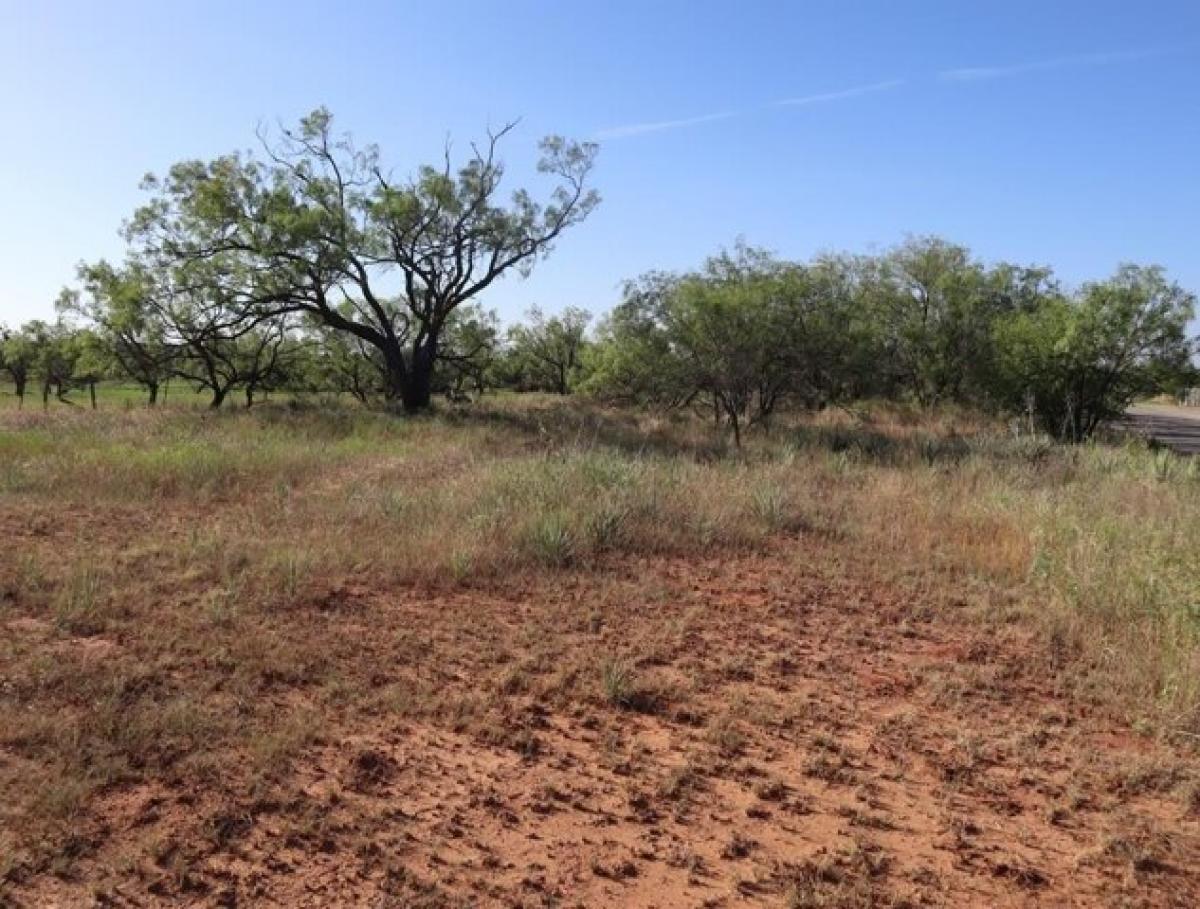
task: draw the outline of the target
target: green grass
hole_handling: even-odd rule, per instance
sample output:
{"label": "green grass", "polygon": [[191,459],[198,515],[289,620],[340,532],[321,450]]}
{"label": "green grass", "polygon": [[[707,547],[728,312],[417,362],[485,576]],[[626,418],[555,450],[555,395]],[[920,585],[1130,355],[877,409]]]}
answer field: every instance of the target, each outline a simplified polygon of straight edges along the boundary
{"label": "green grass", "polygon": [[[148,401],[148,392],[137,384],[114,381],[106,381],[97,384],[97,409],[109,410],[145,407]],[[207,405],[207,397],[204,393],[196,394],[188,384],[176,381],[160,389],[159,404],[173,408]],[[91,409],[90,397],[87,388],[76,388],[69,391],[65,396],[65,402],[58,399],[52,392],[45,408],[52,411],[68,411],[76,409]],[[34,381],[27,386],[23,409],[29,411],[43,411],[42,390],[38,382]],[[21,402],[14,393],[11,386],[0,387],[0,411],[20,408]]]}
{"label": "green grass", "polygon": [[[87,387],[70,389],[61,401],[52,392],[44,407],[41,386],[35,380],[28,384],[23,406],[8,383],[0,387],[0,411],[13,410],[64,412],[93,409]],[[107,380],[96,384],[96,410],[127,410],[148,408],[149,395],[145,388],[134,383],[115,380]],[[188,382],[176,379],[160,386],[157,406],[169,409],[206,409],[211,399],[211,393]],[[256,405],[312,401],[320,399],[337,399],[338,395],[292,392],[285,391],[256,396]],[[243,407],[245,398],[239,390],[233,390],[223,405],[224,409],[231,410]],[[349,402],[350,396],[342,396]]]}

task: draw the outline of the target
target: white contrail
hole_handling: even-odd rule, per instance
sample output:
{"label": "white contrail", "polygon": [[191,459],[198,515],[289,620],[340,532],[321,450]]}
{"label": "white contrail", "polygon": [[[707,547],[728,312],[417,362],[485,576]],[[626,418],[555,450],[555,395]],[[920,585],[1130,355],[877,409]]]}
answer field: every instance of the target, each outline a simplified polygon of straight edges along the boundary
{"label": "white contrail", "polygon": [[[750,110],[729,110],[685,118],[621,125],[600,130],[594,137],[600,140],[611,140],[671,130],[735,118],[745,115]],[[765,107],[800,106],[828,103],[892,89],[904,84],[902,80],[890,80],[839,90],[799,97],[789,98],[773,102]]]}
{"label": "white contrail", "polygon": [[1103,66],[1135,61],[1159,55],[1161,51],[1138,50],[1095,53],[1071,55],[1011,65],[997,66],[964,67],[939,71],[938,76],[941,80],[957,81],[972,81],[1010,77],[1036,72],[1069,68]]}
{"label": "white contrail", "polygon": [[904,80],[894,79],[835,91],[783,99],[775,102],[770,106],[805,106],[826,103],[894,89],[904,84]]}
{"label": "white contrail", "polygon": [[726,111],[687,118],[643,123],[630,124],[612,127],[599,131],[595,137],[602,140],[615,139],[681,128],[711,122],[728,119],[739,115],[739,111]]}

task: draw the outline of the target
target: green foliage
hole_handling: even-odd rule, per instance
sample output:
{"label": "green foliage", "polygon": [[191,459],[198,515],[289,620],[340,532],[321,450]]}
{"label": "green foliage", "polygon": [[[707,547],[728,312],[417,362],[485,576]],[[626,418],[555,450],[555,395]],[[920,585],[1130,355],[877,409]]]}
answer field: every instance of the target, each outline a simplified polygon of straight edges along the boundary
{"label": "green foliage", "polygon": [[1161,268],[1125,265],[1110,280],[1088,284],[1074,297],[1059,296],[1045,301],[1037,308],[998,320],[994,332],[998,369],[993,391],[1009,410],[1023,411],[1045,431],[1061,439],[1080,441],[1090,436],[1101,422],[1120,415],[1136,398],[1172,388],[1193,373],[1187,327],[1194,314],[1194,296],[1167,280]]}
{"label": "green foliage", "polygon": [[[354,335],[319,323],[313,326],[309,334],[311,355],[306,364],[306,370],[303,375],[303,386],[310,390],[349,394],[365,405],[383,394],[385,367],[379,352]],[[345,309],[350,304],[342,304]]]}
{"label": "green foliage", "polygon": [[[198,290],[207,309],[217,304],[226,312],[225,328],[299,312],[330,329],[346,333],[376,352],[382,361],[382,390],[411,410],[427,407],[433,386],[435,365],[447,355],[461,363],[461,353],[453,351],[454,312],[510,271],[527,273],[565,230],[584,219],[600,200],[586,185],[597,149],[594,145],[572,143],[555,136],[542,141],[539,171],[554,178],[555,185],[544,203],[535,202],[529,191],[517,190],[506,205],[499,198],[505,168],[495,154],[510,125],[491,135],[460,168],[424,166],[407,182],[392,182],[376,147],[357,148],[349,137],[334,135],[331,113],[319,108],[267,146],[266,162],[236,155],[178,164],[163,178],[145,182],[155,197],[134,215],[128,234],[140,257],[166,270],[176,291]],[[398,292],[387,297],[381,288],[398,286]],[[464,332],[469,320],[458,319],[457,328]]]}
{"label": "green foliage", "polygon": [[67,398],[80,366],[87,368],[96,365],[97,356],[88,337],[79,334],[61,320],[52,324],[34,320],[24,326],[21,332],[28,345],[29,356],[29,373],[41,379],[43,402],[47,404],[52,390],[58,400],[71,404]]}
{"label": "green foliage", "polygon": [[15,392],[19,400],[23,404],[27,382],[34,369],[38,356],[38,340],[30,324],[19,329],[11,330],[0,327],[0,369],[7,373],[13,383]]}
{"label": "green foliage", "polygon": [[622,301],[599,326],[597,340],[584,354],[586,376],[580,390],[613,403],[651,404],[667,407],[677,407],[689,402],[695,391],[688,365],[673,346],[669,331],[659,317],[660,304],[673,290],[677,278],[663,273],[652,273],[626,284]]}
{"label": "green foliage", "polygon": [[59,310],[84,325],[34,323],[0,335],[0,363],[22,399],[30,375],[65,402],[70,389],[116,374],[146,387],[151,404],[169,377],[210,392],[213,407],[241,388],[249,406],[260,393],[287,389],[351,394],[364,404],[383,400],[422,410],[438,390],[459,401],[492,385],[560,393],[583,391],[605,401],[694,409],[730,430],[738,447],[747,429],[768,426],[780,407],[818,408],[873,397],[910,400],[923,407],[963,403],[1019,412],[1055,436],[1081,441],[1138,396],[1177,388],[1196,373],[1186,332],[1194,299],[1154,268],[1125,267],[1113,278],[1066,294],[1047,268],[983,264],[965,247],[934,237],[915,237],[878,256],[822,255],[809,262],[788,262],[742,243],[682,275],[654,271],[626,284],[621,302],[588,338],[589,313],[572,306],[549,318],[536,308],[501,341],[498,319],[475,301],[511,271],[526,275],[566,230],[584,220],[600,201],[589,183],[598,148],[552,136],[543,140],[538,168],[553,184],[541,202],[522,188],[504,200],[498,147],[513,127],[490,133],[461,163],[424,166],[402,182],[389,177],[379,149],[334,132],[332,114],[321,107],[275,136],[262,135],[264,153],[182,162],[144,183],[151,196],[127,224],[130,254],[120,267],[102,261],[79,268],[80,289],[63,291]]}
{"label": "green foliage", "polygon": [[150,403],[156,403],[159,389],[172,374],[172,368],[181,351],[168,341],[168,324],[154,303],[156,290],[152,276],[146,269],[135,264],[119,269],[102,260],[94,265],[80,265],[78,275],[84,291],[64,290],[58,301],[60,312],[82,315],[92,325],[95,337],[91,357],[84,362],[84,370],[98,374],[116,371],[147,389]]}
{"label": "green foliage", "polygon": [[788,262],[742,243],[687,273],[651,272],[626,283],[621,301],[588,338],[589,313],[571,306],[551,317],[534,308],[501,339],[498,319],[476,300],[507,272],[528,273],[567,229],[585,219],[599,201],[589,182],[597,148],[551,136],[542,142],[539,168],[554,184],[541,203],[524,190],[500,197],[504,168],[496,153],[510,126],[491,134],[459,165],[424,166],[403,182],[388,178],[379,150],[334,133],[331,113],[320,108],[277,136],[262,136],[265,154],[182,162],[144,184],[153,195],[128,223],[129,256],[120,267],[102,261],[79,268],[79,288],[62,292],[59,313],[84,322],[35,323],[0,334],[0,361],[22,401],[31,375],[66,404],[71,387],[88,387],[114,374],[145,387],[152,405],[170,377],[209,391],[214,408],[239,388],[250,406],[258,395],[280,390],[327,392],[423,410],[437,391],[458,402],[493,385],[523,391],[584,392],[603,401],[695,410],[730,431],[738,448],[747,429],[766,429],[782,407],[814,409],[872,398],[903,400],[925,407],[963,404],[1004,409],[1063,439],[1083,440],[1139,396],[1181,388],[1197,376],[1187,329],[1195,299],[1155,268],[1124,267],[1111,279],[1068,294],[1047,268],[983,263],[966,248],[935,237],[915,237],[877,256],[821,255],[808,262]]}
{"label": "green foliage", "polygon": [[1002,264],[986,269],[964,247],[921,237],[876,258],[824,256],[808,264],[779,262],[764,252],[743,247],[710,260],[700,272],[676,276],[654,272],[627,286],[624,299],[602,326],[584,389],[605,400],[703,409],[730,426],[739,445],[743,428],[766,423],[780,402],[812,407],[875,396],[913,400],[922,406],[951,403],[990,405],[1026,416],[1057,437],[1081,442],[1140,396],[1181,388],[1195,373],[1187,331],[1194,297],[1166,279],[1161,269],[1125,266],[1109,281],[1088,284],[1071,296],[1061,291],[1048,269]]}
{"label": "green foliage", "polygon": [[506,369],[510,383],[523,390],[540,390],[566,395],[578,384],[589,346],[586,337],[586,331],[591,315],[578,307],[567,307],[559,315],[547,318],[538,307],[533,307],[527,312],[525,322],[512,327],[508,332]]}
{"label": "green foliage", "polygon": [[986,272],[965,248],[934,238],[912,239],[871,264],[865,294],[882,329],[888,368],[897,385],[925,406],[945,400],[960,399],[968,389],[973,372],[986,352],[993,298],[986,291]]}
{"label": "green foliage", "polygon": [[499,345],[499,322],[495,312],[483,310],[479,305],[465,304],[455,309],[447,319],[436,366],[435,384],[453,398],[462,399],[468,387],[480,395],[490,384]]}
{"label": "green foliage", "polygon": [[809,266],[780,262],[762,250],[740,246],[709,260],[700,272],[679,276],[653,273],[626,286],[625,298],[601,330],[599,348],[592,358],[588,390],[607,399],[640,401],[668,406],[698,405],[730,426],[739,445],[744,427],[767,423],[779,405],[788,400],[807,405],[826,403],[843,395],[856,384],[848,373],[863,347],[854,345],[867,336],[848,289],[853,280],[845,262],[827,258]]}

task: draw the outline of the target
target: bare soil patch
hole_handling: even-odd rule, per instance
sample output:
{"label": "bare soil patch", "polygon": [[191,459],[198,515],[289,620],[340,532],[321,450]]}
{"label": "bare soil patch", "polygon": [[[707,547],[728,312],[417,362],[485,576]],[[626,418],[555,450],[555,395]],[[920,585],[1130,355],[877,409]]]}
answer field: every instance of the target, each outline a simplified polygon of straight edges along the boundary
{"label": "bare soil patch", "polygon": [[[758,553],[708,558],[620,558],[604,570],[455,589],[389,589],[343,583],[289,619],[318,634],[346,687],[373,694],[367,709],[337,703],[300,685],[283,685],[273,695],[281,709],[310,711],[313,737],[295,756],[244,787],[204,785],[194,773],[113,786],[71,823],[79,854],[63,874],[49,869],[12,875],[6,897],[13,905],[576,906],[1194,905],[1200,897],[1200,818],[1186,793],[1193,771],[1188,755],[1132,734],[1114,718],[1055,690],[1045,657],[1017,628],[980,630],[922,608],[917,595],[853,573],[823,541],[800,537]],[[47,641],[48,654],[79,647],[78,659],[115,659],[110,641]],[[45,630],[20,620],[8,630],[30,638]]]}

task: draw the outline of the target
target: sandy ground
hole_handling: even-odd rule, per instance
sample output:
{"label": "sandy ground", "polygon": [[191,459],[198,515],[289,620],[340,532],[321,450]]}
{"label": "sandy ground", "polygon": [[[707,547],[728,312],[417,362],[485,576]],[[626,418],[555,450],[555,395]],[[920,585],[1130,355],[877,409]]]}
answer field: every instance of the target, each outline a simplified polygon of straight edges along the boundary
{"label": "sandy ground", "polygon": [[[985,628],[959,618],[941,593],[894,587],[850,570],[820,541],[798,538],[761,553],[698,559],[624,558],[602,573],[439,592],[344,587],[323,620],[332,655],[384,681],[420,676],[443,696],[441,708],[337,717],[272,790],[241,802],[222,802],[203,786],[183,791],[150,781],[106,794],[78,831],[95,849],[70,880],[42,874],[0,896],[12,906],[556,906],[702,907],[743,906],[1200,906],[1200,813],[1179,787],[1192,771],[1191,755],[1131,733],[1123,722],[1055,687],[1054,656],[1031,643],[1016,625]],[[626,654],[627,685],[614,682],[608,653]],[[486,711],[450,710],[444,704],[487,696]],[[142,858],[132,845],[153,840],[155,859]],[[36,623],[6,633],[37,636]],[[183,869],[172,857],[186,849],[191,857]],[[280,702],[305,695],[281,690]]]}

